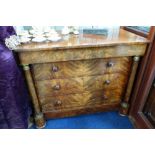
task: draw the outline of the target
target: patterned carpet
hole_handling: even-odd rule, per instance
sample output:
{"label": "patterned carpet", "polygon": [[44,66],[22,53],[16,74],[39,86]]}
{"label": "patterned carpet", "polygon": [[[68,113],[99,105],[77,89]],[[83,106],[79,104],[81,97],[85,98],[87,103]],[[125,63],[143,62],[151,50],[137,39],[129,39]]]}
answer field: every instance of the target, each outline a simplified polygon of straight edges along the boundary
{"label": "patterned carpet", "polygon": [[123,117],[118,114],[119,113],[114,111],[112,112],[106,112],[93,114],[77,116],[76,117],[72,117],[57,119],[52,119],[47,121],[46,124],[47,122],[45,129],[133,129],[133,127],[128,117],[126,116]]}

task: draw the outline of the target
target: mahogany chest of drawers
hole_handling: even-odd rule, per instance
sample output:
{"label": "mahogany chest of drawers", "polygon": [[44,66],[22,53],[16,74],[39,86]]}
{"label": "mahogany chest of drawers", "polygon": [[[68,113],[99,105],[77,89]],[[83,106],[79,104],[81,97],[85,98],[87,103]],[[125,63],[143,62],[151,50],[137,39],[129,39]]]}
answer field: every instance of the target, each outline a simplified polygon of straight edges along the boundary
{"label": "mahogany chest of drawers", "polygon": [[70,35],[68,40],[62,39],[62,41],[54,43],[29,43],[19,46],[16,52],[22,65],[24,70],[35,113],[36,126],[41,129],[45,124],[45,119],[52,118],[56,118],[76,115],[95,112],[99,112],[107,110],[118,110],[122,115],[127,114],[129,106],[129,101],[140,57],[140,56],[144,56],[148,41],[143,38],[123,30],[122,29],[117,37],[107,40],[106,36],[92,35],[84,35],[80,36]]}

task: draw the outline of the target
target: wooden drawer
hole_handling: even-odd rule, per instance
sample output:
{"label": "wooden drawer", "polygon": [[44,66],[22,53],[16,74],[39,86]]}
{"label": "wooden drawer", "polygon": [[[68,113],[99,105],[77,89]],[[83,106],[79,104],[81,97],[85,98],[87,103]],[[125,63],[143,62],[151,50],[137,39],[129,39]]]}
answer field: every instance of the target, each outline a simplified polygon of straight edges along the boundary
{"label": "wooden drawer", "polygon": [[35,80],[47,80],[59,78],[67,78],[83,76],[102,75],[102,74],[109,73],[121,72],[122,74],[126,74],[128,71],[130,67],[131,63],[131,58],[127,57],[124,57],[120,58],[116,58],[98,59],[87,60],[75,61],[49,63],[39,64],[34,64],[32,67],[33,73]]}
{"label": "wooden drawer", "polygon": [[127,76],[117,73],[113,74],[108,74],[97,76],[81,77],[77,78],[63,79],[57,79],[40,81],[36,81],[36,86],[40,97],[50,96],[54,96],[72,94],[83,93],[84,91],[88,91],[107,90],[116,88],[119,89],[123,89],[126,85],[127,80]]}
{"label": "wooden drawer", "polygon": [[87,91],[105,90],[116,89],[122,89],[126,86],[128,78],[128,76],[126,75],[124,75],[120,73],[116,73],[112,74],[107,74],[96,76],[83,77],[84,85],[84,90]]}
{"label": "wooden drawer", "polygon": [[36,81],[36,86],[38,91],[38,95],[42,97],[43,95],[43,97],[48,96],[52,96],[63,95],[77,93],[82,93],[84,89],[83,84],[83,78],[71,78],[69,79],[60,79],[48,80],[40,81]]}
{"label": "wooden drawer", "polygon": [[118,105],[121,101],[122,91],[118,90],[112,90],[110,91],[104,91],[106,92],[101,91],[91,92],[87,92],[80,94],[73,94],[61,96],[49,97],[42,98],[40,99],[43,112],[48,112],[54,110],[58,110],[67,108],[78,107],[83,107],[92,106],[96,104],[109,104],[118,103]]}
{"label": "wooden drawer", "polygon": [[87,91],[84,93],[83,94],[83,104],[86,105],[102,104],[112,104],[113,102],[117,103],[116,102],[120,103],[121,101],[121,97],[123,92],[122,89],[110,89],[112,90],[96,91]]}

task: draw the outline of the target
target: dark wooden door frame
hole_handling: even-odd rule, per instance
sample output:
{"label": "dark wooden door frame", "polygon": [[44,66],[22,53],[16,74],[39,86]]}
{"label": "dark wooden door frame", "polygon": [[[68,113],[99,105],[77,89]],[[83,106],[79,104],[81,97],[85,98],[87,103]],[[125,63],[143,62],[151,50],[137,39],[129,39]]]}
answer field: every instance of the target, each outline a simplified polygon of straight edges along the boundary
{"label": "dark wooden door frame", "polygon": [[121,28],[128,31],[141,36],[146,38],[151,39],[153,33],[155,29],[155,26],[150,26],[150,29],[148,33],[135,29],[127,26],[121,26]]}
{"label": "dark wooden door frame", "polygon": [[141,62],[140,69],[139,67],[139,72],[137,76],[137,81],[135,82],[135,86],[133,92],[130,103],[131,103],[131,108],[129,112],[129,116],[136,128],[154,128],[143,113],[143,109],[147,98],[153,81],[154,80],[155,70],[155,31],[153,30],[152,29],[152,34],[148,36],[150,40],[151,41],[149,45],[146,53]]}

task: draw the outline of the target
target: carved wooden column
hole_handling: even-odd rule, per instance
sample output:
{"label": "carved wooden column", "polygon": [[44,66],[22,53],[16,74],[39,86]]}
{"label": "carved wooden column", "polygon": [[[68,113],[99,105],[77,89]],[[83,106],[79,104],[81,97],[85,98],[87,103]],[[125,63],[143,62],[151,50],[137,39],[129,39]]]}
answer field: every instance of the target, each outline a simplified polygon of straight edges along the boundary
{"label": "carved wooden column", "polygon": [[128,83],[125,95],[122,104],[121,102],[121,107],[119,111],[120,115],[124,116],[128,114],[129,106],[129,101],[133,85],[135,78],[135,77],[137,70],[140,58],[139,56],[134,56],[133,58],[133,62],[131,72]]}
{"label": "carved wooden column", "polygon": [[45,126],[45,122],[44,117],[41,111],[41,109],[39,103],[39,102],[36,91],[33,81],[33,79],[31,73],[30,68],[28,64],[24,65],[22,65],[23,69],[25,73],[25,75],[27,82],[29,90],[33,105],[35,113],[35,119],[36,127],[39,128],[44,128]]}

